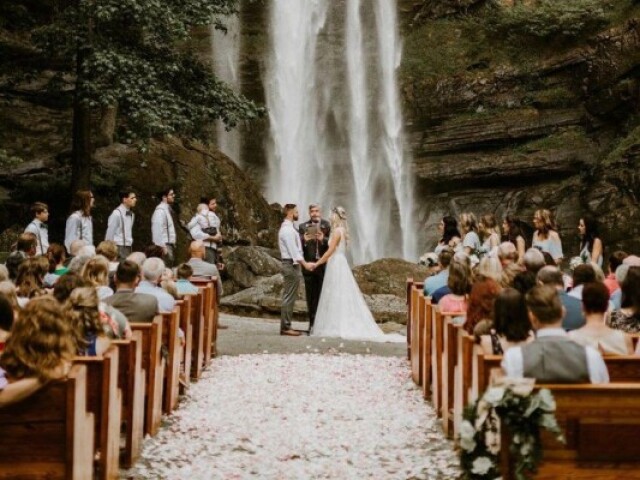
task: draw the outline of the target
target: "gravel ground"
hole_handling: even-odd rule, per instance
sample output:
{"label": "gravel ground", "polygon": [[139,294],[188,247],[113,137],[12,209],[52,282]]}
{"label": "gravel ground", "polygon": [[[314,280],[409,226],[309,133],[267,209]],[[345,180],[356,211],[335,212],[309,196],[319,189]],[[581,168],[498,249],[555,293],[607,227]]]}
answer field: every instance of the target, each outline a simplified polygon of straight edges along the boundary
{"label": "gravel ground", "polygon": [[[305,335],[298,337],[279,336],[279,319],[261,319],[242,317],[226,314],[220,314],[220,324],[229,325],[228,329],[218,331],[218,356],[260,353],[332,353],[373,354],[383,356],[406,356],[406,344],[353,341],[349,341],[338,339],[309,337]],[[385,324],[381,327],[388,333],[395,332],[406,333],[406,326],[397,324]],[[308,322],[294,322],[293,329],[308,329]]]}
{"label": "gravel ground", "polygon": [[141,458],[132,470],[122,473],[122,479],[149,479],[230,480],[247,479],[302,480],[313,479],[438,480],[453,479],[459,476],[458,460],[450,442],[444,438],[438,421],[430,405],[423,401],[420,390],[411,382],[406,360],[398,357],[325,353],[321,354],[268,354],[225,356],[216,359],[200,381],[192,386],[187,397],[156,437],[146,440]]}

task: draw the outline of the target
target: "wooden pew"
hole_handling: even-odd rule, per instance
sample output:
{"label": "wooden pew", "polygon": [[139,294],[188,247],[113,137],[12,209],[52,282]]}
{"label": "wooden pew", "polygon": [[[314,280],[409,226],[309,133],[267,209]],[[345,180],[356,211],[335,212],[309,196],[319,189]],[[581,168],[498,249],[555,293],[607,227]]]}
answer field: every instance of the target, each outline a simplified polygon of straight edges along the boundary
{"label": "wooden pew", "polygon": [[163,413],[169,414],[177,408],[179,392],[179,381],[180,367],[182,356],[179,334],[180,311],[176,307],[171,313],[161,313],[163,323],[162,328],[162,343],[167,350],[166,367],[164,373]]}
{"label": "wooden pew", "polygon": [[160,427],[162,412],[163,386],[163,380],[165,365],[165,360],[161,354],[162,336],[162,317],[157,315],[151,323],[132,323],[131,327],[134,332],[140,332],[142,340],[142,366],[145,372],[145,410],[144,433],[150,435],[154,436]]}
{"label": "wooden pew", "polygon": [[432,347],[432,330],[433,322],[432,317],[435,311],[435,307],[431,303],[431,299],[422,295],[419,300],[418,306],[419,310],[419,316],[423,319],[421,331],[422,341],[423,346],[421,355],[422,375],[422,389],[424,398],[427,399],[431,396],[431,369]]}
{"label": "wooden pew", "polygon": [[411,291],[411,306],[412,316],[411,325],[410,358],[412,378],[416,385],[421,385],[422,379],[422,356],[424,336],[422,333],[424,318],[420,314],[420,310],[419,306],[420,300],[424,297],[422,289],[418,288],[414,285]]}
{"label": "wooden pew", "polygon": [[191,381],[196,381],[201,377],[204,363],[204,327],[203,304],[204,296],[201,288],[198,294],[189,296],[191,301],[191,309],[190,318],[192,326],[192,346],[190,376]]}
{"label": "wooden pew", "polygon": [[203,306],[202,308],[204,320],[204,357],[203,362],[205,367],[207,366],[216,352],[217,347],[213,344],[217,339],[217,325],[218,313],[216,292],[217,279],[214,277],[192,277],[190,280],[199,288],[203,289]]}
{"label": "wooden pew", "polygon": [[442,312],[436,307],[435,312],[432,316],[432,355],[431,366],[432,388],[432,402],[438,416],[442,416],[443,399],[443,395],[448,395],[448,376],[445,378],[449,363],[446,357],[447,352],[445,349],[445,338],[446,322],[455,317],[463,315],[465,313],[453,312]]}
{"label": "wooden pew", "polygon": [[85,480],[93,477],[93,462],[94,420],[93,415],[87,411],[87,368],[83,365],[73,365],[66,379],[52,382],[21,402],[0,409],[0,480],[17,479],[31,480],[52,479]]}
{"label": "wooden pew", "polygon": [[[552,392],[557,406],[556,417],[566,439],[566,445],[558,442],[544,431],[542,436],[543,452],[543,460],[539,466],[539,471],[532,478],[539,480],[606,480],[640,478],[640,441],[640,383],[618,383],[620,384],[596,385],[587,384],[575,385],[540,385],[535,388],[548,388]],[[515,474],[508,450],[510,442],[509,434],[503,428],[500,457],[503,479],[515,479]]]}
{"label": "wooden pew", "polygon": [[102,356],[90,357],[75,357],[73,363],[83,365],[87,368],[87,408],[94,416],[94,448],[99,454],[97,478],[104,480],[119,479],[120,434],[121,420],[121,407],[122,399],[118,383],[119,349],[111,345]]}
{"label": "wooden pew", "polygon": [[455,387],[455,375],[458,357],[458,331],[463,327],[453,323],[453,318],[464,315],[464,313],[448,313],[442,313],[443,323],[443,336],[442,374],[441,406],[443,429],[446,436],[451,437],[454,429],[453,422],[453,410]]}
{"label": "wooden pew", "polygon": [[473,358],[476,346],[474,337],[461,328],[457,332],[457,358],[454,377],[454,394],[453,417],[453,439],[458,438],[459,428],[462,418],[464,408],[470,401],[472,393],[472,372]]}
{"label": "wooden pew", "polygon": [[[193,324],[191,316],[191,296],[187,295],[175,303],[179,309],[180,314],[179,319],[179,324],[184,333],[184,338],[185,342],[182,351],[182,355],[181,362],[182,366],[181,371],[185,371],[184,380],[188,386],[189,384],[193,344]],[[181,393],[183,393],[181,388]]]}
{"label": "wooden pew", "polygon": [[411,294],[414,282],[413,278],[409,277],[406,281],[406,295],[407,313],[406,326],[407,348],[407,359],[411,362],[411,321],[412,317],[411,302]]}
{"label": "wooden pew", "polygon": [[125,427],[125,445],[120,457],[121,467],[130,468],[139,456],[143,437],[144,421],[145,373],[142,368],[142,334],[137,330],[133,335],[131,340],[114,340],[111,344],[119,349],[119,369],[118,384],[122,394],[122,421]]}

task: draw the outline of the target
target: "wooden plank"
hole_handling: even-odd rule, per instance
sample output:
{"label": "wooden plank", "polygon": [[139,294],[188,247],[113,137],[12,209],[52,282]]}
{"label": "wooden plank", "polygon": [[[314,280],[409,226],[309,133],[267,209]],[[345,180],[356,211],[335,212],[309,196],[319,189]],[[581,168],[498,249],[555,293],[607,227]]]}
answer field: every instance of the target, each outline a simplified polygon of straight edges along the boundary
{"label": "wooden plank", "polygon": [[142,368],[142,336],[140,331],[134,331],[131,340],[116,340],[111,343],[119,349],[119,377],[118,381],[122,394],[122,421],[124,425],[125,445],[120,457],[122,467],[130,468],[139,456],[143,437],[144,423],[145,373]]}
{"label": "wooden plank", "polygon": [[423,297],[422,291],[413,287],[411,293],[412,316],[411,325],[411,340],[410,344],[411,358],[411,367],[412,379],[416,385],[421,385],[422,377],[421,366],[420,368],[422,350],[421,349],[421,339],[423,340],[421,333],[421,323],[425,320],[420,318],[419,311],[419,302],[422,295]]}
{"label": "wooden plank", "polygon": [[122,398],[118,383],[119,349],[115,346],[110,346],[102,356],[90,357],[75,357],[74,363],[86,366],[87,370],[87,408],[94,416],[94,445],[95,451],[99,453],[97,478],[104,480],[114,480],[119,478],[119,470],[121,411]]}
{"label": "wooden plank", "polygon": [[413,278],[407,278],[406,283],[406,293],[407,315],[406,326],[407,348],[407,359],[411,362],[411,346],[412,310],[412,306],[411,297],[414,283]]}
{"label": "wooden plank", "polygon": [[[87,368],[82,365],[73,365],[66,379],[51,382],[23,401],[0,410],[0,480],[19,478],[27,480],[53,479],[82,480],[93,478],[94,416],[87,411]],[[21,431],[23,436],[13,435]]]}
{"label": "wooden plank", "polygon": [[435,411],[438,416],[442,415],[441,409],[442,375],[443,349],[444,336],[443,333],[444,327],[442,314],[436,307],[432,320],[432,330],[433,334],[432,347],[432,364],[431,368],[432,374],[432,401]]}
{"label": "wooden plank", "polygon": [[214,305],[215,297],[214,292],[216,291],[214,286],[217,282],[214,277],[192,277],[191,280],[198,288],[203,289],[203,300],[202,307],[204,322],[204,356],[203,363],[205,369],[211,360],[214,351],[213,347],[214,335],[214,328],[217,332],[217,305]]}
{"label": "wooden plank", "polygon": [[462,327],[453,323],[453,318],[463,315],[463,313],[451,313],[447,312],[442,314],[444,323],[444,332],[442,367],[442,381],[441,404],[443,423],[443,429],[446,436],[451,437],[453,434],[453,409],[455,389],[455,373],[457,358],[458,335],[456,331]]}
{"label": "wooden plank", "polygon": [[430,297],[425,297],[423,294],[418,306],[420,311],[419,314],[422,319],[422,332],[421,334],[423,338],[422,342],[423,346],[421,358],[422,368],[422,384],[423,396],[426,400],[430,397],[431,391],[431,363],[432,341],[432,317],[434,309],[431,303]]}
{"label": "wooden plank", "polygon": [[193,338],[192,345],[192,359],[190,373],[190,377],[192,381],[196,381],[201,377],[204,363],[204,319],[202,309],[204,297],[201,288],[198,294],[191,296],[191,313],[190,318],[192,325]]}
{"label": "wooden plank", "polygon": [[150,435],[154,436],[159,429],[162,415],[163,381],[165,364],[165,360],[162,356],[161,352],[162,334],[162,317],[157,315],[151,323],[132,323],[131,327],[134,332],[139,331],[142,336],[142,366],[145,372],[145,410],[144,433]]}
{"label": "wooden plank", "polygon": [[[180,312],[180,327],[184,333],[184,345],[181,362],[182,366],[181,371],[185,372],[184,379],[187,385],[190,383],[190,378],[191,362],[193,346],[193,325],[191,319],[191,296],[187,295],[177,302]],[[182,388],[180,393],[184,393]]]}
{"label": "wooden plank", "polygon": [[178,309],[174,308],[173,312],[160,314],[163,322],[162,331],[162,343],[167,350],[166,366],[164,375],[163,413],[169,414],[176,409],[178,404],[180,364],[182,355],[179,337],[179,317],[180,313]]}

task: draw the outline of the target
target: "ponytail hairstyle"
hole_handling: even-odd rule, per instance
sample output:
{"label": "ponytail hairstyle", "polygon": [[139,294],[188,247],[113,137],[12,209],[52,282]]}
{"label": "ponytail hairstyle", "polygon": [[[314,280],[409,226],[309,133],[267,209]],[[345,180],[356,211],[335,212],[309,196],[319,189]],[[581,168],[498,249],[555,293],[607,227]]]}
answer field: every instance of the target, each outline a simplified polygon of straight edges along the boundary
{"label": "ponytail hairstyle", "polygon": [[349,230],[347,219],[347,214],[345,209],[341,206],[337,206],[332,209],[330,218],[330,222],[332,231],[338,228],[343,228],[344,232],[345,243],[348,244],[350,239]]}

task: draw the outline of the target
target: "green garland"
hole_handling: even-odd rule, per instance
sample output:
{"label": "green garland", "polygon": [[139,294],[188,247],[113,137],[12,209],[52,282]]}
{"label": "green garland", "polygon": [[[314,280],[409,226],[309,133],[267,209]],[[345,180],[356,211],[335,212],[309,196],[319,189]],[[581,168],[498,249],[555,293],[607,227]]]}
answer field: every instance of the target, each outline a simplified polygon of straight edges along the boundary
{"label": "green garland", "polygon": [[565,442],[555,417],[556,406],[551,391],[544,389],[532,394],[534,381],[530,379],[504,379],[487,389],[483,396],[473,405],[465,410],[460,428],[461,466],[463,470],[463,480],[494,480],[501,477],[499,461],[500,447],[500,424],[506,426],[511,434],[510,452],[515,459],[515,472],[517,480],[526,480],[535,472],[542,457],[542,447],[540,439],[540,426],[556,435],[559,441]]}

